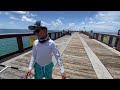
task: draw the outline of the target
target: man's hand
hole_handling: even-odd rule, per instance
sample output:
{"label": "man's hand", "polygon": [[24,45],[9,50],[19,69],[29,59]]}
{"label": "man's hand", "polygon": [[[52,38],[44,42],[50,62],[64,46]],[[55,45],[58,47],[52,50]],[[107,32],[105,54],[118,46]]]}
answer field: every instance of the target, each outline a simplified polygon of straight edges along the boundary
{"label": "man's hand", "polygon": [[65,73],[61,73],[61,75],[62,79],[66,79],[66,74]]}
{"label": "man's hand", "polygon": [[27,79],[32,73],[32,69],[27,69],[26,75],[25,78]]}

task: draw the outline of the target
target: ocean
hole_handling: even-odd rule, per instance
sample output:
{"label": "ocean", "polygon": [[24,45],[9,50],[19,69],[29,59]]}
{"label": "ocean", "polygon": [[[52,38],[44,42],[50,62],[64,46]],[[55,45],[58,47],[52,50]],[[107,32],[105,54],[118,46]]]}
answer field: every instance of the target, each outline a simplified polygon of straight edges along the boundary
{"label": "ocean", "polygon": [[[6,55],[7,54],[18,50],[17,43],[17,42],[16,38],[7,38],[5,39],[0,39],[0,56]],[[25,29],[0,29],[0,34],[16,33],[32,33],[32,31]],[[23,43],[23,47],[25,48],[31,46],[30,41],[30,37],[28,36],[24,36],[26,37],[22,37]],[[48,30],[48,32],[60,32],[60,30]],[[116,32],[114,33],[112,32],[108,33],[106,32],[108,34],[112,34],[116,35],[117,33]],[[104,32],[100,32],[103,33],[104,33]]]}

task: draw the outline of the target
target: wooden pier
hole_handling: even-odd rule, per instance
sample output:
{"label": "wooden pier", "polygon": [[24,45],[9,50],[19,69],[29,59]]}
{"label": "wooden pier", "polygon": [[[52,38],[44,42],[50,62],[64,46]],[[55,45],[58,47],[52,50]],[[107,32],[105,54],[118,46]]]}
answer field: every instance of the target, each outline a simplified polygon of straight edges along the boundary
{"label": "wooden pier", "polygon": [[[72,33],[72,35],[66,35],[62,37],[55,40],[57,46],[59,50],[62,57],[63,62],[67,78],[68,79],[120,79],[120,52],[110,47],[105,44],[94,39],[88,39],[90,38],[86,35],[81,33],[75,32],[76,33]],[[5,71],[0,72],[0,79],[25,79],[26,70],[28,67],[31,57],[31,52],[33,51],[29,51],[25,53],[16,57],[1,63],[1,65],[3,65],[16,67],[19,69],[14,69],[9,67],[4,70]],[[53,78],[56,79],[61,79],[60,73],[55,59],[53,55],[54,68],[53,69]],[[5,67],[0,66],[0,70],[1,70]],[[32,80],[35,77],[31,77]]]}

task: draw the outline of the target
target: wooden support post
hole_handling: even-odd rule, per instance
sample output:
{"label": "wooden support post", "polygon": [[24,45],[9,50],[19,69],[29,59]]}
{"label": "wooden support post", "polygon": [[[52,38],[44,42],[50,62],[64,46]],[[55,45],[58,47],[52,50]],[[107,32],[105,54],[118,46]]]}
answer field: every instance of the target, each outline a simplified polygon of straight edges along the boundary
{"label": "wooden support post", "polygon": [[25,51],[23,49],[23,45],[22,36],[18,36],[17,39],[18,48],[19,52]]}
{"label": "wooden support post", "polygon": [[117,47],[119,39],[117,36],[116,39],[114,47]]}
{"label": "wooden support post", "polygon": [[49,37],[51,38],[51,33],[49,33]]}
{"label": "wooden support post", "polygon": [[56,38],[56,33],[54,33],[54,41]]}
{"label": "wooden support post", "polygon": [[113,46],[112,45],[113,36],[110,36],[108,44],[109,46]]}
{"label": "wooden support post", "polygon": [[99,34],[97,32],[96,36],[96,40],[98,40],[98,38]]}
{"label": "wooden support post", "polygon": [[103,39],[104,35],[102,33],[101,35],[101,40],[103,43]]}

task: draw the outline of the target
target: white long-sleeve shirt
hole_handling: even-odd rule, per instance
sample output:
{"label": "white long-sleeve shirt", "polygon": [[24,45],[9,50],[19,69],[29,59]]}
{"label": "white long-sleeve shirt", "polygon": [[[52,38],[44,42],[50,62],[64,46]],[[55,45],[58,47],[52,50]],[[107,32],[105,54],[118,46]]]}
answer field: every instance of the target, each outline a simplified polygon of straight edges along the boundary
{"label": "white long-sleeve shirt", "polygon": [[56,46],[54,41],[50,39],[44,43],[40,43],[38,39],[36,41],[35,39],[32,50],[32,55],[31,60],[29,65],[29,69],[32,69],[35,63],[35,62],[40,65],[43,66],[45,66],[51,63],[52,61],[52,53],[53,53],[57,61],[57,63],[59,67],[61,73],[65,72],[64,71],[64,69],[61,57],[59,52]]}

